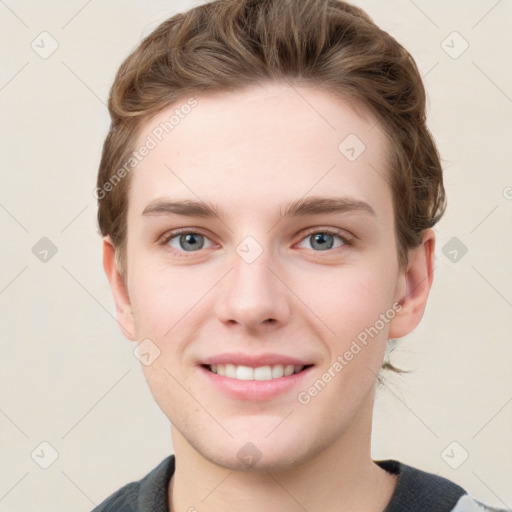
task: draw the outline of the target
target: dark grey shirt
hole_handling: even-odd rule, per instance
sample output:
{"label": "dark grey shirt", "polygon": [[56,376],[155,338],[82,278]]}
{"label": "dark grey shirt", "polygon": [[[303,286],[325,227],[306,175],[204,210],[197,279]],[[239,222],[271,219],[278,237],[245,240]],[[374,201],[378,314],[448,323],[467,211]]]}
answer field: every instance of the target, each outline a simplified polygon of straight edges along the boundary
{"label": "dark grey shirt", "polygon": [[[391,473],[398,475],[396,487],[390,502],[383,512],[481,512],[492,511],[499,512],[499,509],[490,508],[473,499],[458,485],[446,479],[414,468],[393,460],[375,461],[381,467]],[[175,469],[175,458],[172,454],[166,458],[154,469],[139,481],[127,484],[100,504],[91,512],[169,512],[168,501],[168,486]]]}

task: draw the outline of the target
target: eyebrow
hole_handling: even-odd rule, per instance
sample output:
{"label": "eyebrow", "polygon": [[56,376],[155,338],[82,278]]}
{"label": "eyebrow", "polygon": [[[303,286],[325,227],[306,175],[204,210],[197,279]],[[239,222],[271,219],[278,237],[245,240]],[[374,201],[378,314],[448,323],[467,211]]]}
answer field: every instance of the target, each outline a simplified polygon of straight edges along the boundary
{"label": "eyebrow", "polygon": [[[349,197],[324,197],[314,196],[296,200],[280,206],[285,208],[284,213],[281,213],[281,219],[286,218],[335,213],[344,213],[361,212],[377,216],[371,205],[364,201]],[[141,215],[146,216],[168,215],[172,214],[184,216],[207,218],[215,217],[222,218],[222,213],[213,203],[195,200],[184,200],[176,201],[165,198],[159,198],[149,203],[143,211]]]}

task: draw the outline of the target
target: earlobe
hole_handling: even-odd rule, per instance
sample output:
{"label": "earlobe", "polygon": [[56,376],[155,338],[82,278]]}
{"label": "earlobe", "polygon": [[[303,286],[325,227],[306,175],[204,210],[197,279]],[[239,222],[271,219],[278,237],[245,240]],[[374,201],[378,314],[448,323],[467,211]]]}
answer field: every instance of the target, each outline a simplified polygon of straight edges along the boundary
{"label": "earlobe", "polygon": [[116,308],[116,315],[119,326],[124,336],[128,339],[134,341],[136,340],[135,333],[133,316],[128,291],[124,281],[119,271],[116,260],[115,249],[110,237],[103,237],[103,267],[111,288]]}
{"label": "earlobe", "polygon": [[390,323],[389,338],[400,338],[408,334],[414,330],[422,319],[433,280],[435,241],[435,233],[433,229],[429,228],[423,232],[422,243],[409,252],[409,263],[406,271],[401,277],[401,288],[396,301],[402,306],[400,310]]}

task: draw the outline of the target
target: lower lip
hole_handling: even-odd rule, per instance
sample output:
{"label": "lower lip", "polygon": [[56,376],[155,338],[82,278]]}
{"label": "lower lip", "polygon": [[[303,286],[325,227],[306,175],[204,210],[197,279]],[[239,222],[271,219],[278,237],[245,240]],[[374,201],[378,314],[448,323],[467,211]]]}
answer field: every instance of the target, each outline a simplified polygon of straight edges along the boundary
{"label": "lower lip", "polygon": [[311,366],[298,373],[275,379],[263,381],[253,380],[241,380],[227,377],[216,374],[201,366],[200,371],[208,378],[210,383],[223,393],[233,398],[242,400],[259,401],[268,400],[290,391],[300,383],[313,367]]}

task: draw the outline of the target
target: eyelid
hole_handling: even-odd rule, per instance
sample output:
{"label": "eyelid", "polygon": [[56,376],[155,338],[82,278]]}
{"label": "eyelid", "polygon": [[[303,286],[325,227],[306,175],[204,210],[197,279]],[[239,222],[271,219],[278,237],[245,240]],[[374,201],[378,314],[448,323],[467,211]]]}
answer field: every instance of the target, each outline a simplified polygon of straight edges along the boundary
{"label": "eyelid", "polygon": [[165,244],[171,239],[181,234],[200,234],[205,237],[209,238],[201,229],[188,227],[186,228],[178,228],[170,230],[166,232],[158,238],[157,242]]}

